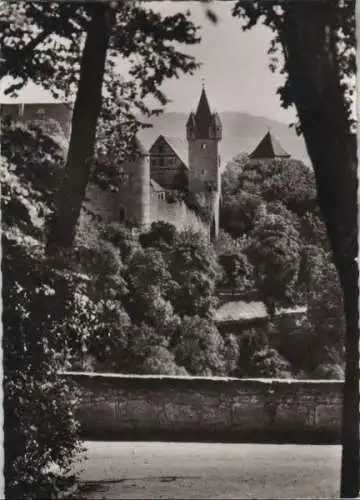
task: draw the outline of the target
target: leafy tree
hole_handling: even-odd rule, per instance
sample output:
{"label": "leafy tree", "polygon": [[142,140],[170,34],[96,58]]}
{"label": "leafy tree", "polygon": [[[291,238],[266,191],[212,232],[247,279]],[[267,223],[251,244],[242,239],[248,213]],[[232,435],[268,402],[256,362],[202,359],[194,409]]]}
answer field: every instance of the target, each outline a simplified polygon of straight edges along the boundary
{"label": "leafy tree", "polygon": [[312,171],[302,163],[294,159],[286,160],[278,159],[268,162],[258,160],[244,163],[235,180],[224,185],[223,202],[221,209],[221,224],[223,228],[235,237],[252,231],[256,223],[256,214],[263,204],[266,204],[267,210],[273,213],[279,213],[279,209],[274,211],[270,206],[275,205],[282,206],[281,212],[286,212],[289,219],[301,216],[307,212],[311,213],[316,211],[317,207],[315,179]]}
{"label": "leafy tree", "polygon": [[51,211],[52,181],[58,172],[61,153],[53,141],[42,133],[25,127],[4,127],[4,142],[2,162],[2,210],[3,222],[2,245],[3,254],[2,269],[4,281],[2,289],[3,305],[4,409],[5,494],[7,498],[57,498],[74,484],[73,463],[81,448],[78,439],[78,425],[72,414],[78,399],[75,388],[59,375],[59,371],[66,369],[69,365],[72,343],[63,333],[74,309],[74,295],[76,281],[71,273],[67,275],[45,260],[42,238],[45,229],[46,217]]}
{"label": "leafy tree", "polygon": [[266,333],[263,329],[259,330],[252,328],[242,334],[239,340],[239,351],[238,364],[236,372],[236,375],[241,377],[244,376],[252,376],[253,371],[251,360],[254,354],[257,352],[267,348],[269,344],[268,338]]}
{"label": "leafy tree", "polygon": [[299,215],[303,215],[307,211],[312,211],[316,209],[317,205],[316,188],[314,175],[312,171],[301,162],[293,159],[288,160],[275,160],[280,168],[276,173],[269,178],[265,180],[261,187],[264,198],[268,200],[281,200],[288,209]]}
{"label": "leafy tree", "polygon": [[313,378],[324,379],[343,380],[344,378],[344,371],[342,366],[340,365],[330,365],[322,364],[324,365],[320,365],[312,372],[312,376]]}
{"label": "leafy tree", "polygon": [[225,198],[220,210],[220,222],[222,229],[226,231],[235,238],[250,232],[254,227],[256,212],[262,201],[260,196],[243,190],[236,191],[236,193],[229,195]]}
{"label": "leafy tree", "polygon": [[303,240],[306,245],[311,245],[318,246],[326,250],[326,251],[330,251],[329,241],[327,236],[326,229],[323,219],[319,210],[312,212],[305,212],[300,220],[300,228],[299,230]]}
{"label": "leafy tree", "polygon": [[275,159],[271,161],[252,160],[245,164],[239,177],[238,182],[238,189],[248,191],[249,193],[261,195],[262,194],[263,184],[265,181],[270,179],[274,176],[279,174],[283,168],[283,161]]}
{"label": "leafy tree", "polygon": [[228,334],[223,335],[224,344],[223,351],[223,355],[225,362],[225,373],[230,376],[236,376],[239,358],[240,353],[238,340],[235,335]]}
{"label": "leafy tree", "polygon": [[65,334],[69,337],[77,336],[81,338],[81,343],[74,348],[74,366],[84,369],[90,357],[93,361],[93,365],[108,370],[125,370],[123,359],[127,348],[129,331],[131,327],[131,321],[124,307],[124,301],[128,292],[127,285],[122,275],[123,265],[118,251],[111,243],[100,240],[90,248],[75,247],[68,256],[67,266],[76,272],[87,277],[77,285],[74,303],[74,315],[68,323]]}
{"label": "leafy tree", "polygon": [[291,378],[291,367],[289,362],[279,354],[276,350],[272,348],[267,347],[263,349],[255,352],[251,358],[251,362],[253,369],[254,376],[258,377],[275,378]]}
{"label": "leafy tree", "polygon": [[248,156],[245,154],[240,154],[234,158],[227,164],[223,173],[221,177],[222,193],[224,202],[227,202],[227,197],[232,195],[236,193],[238,184],[239,178],[245,165],[248,163]]}
{"label": "leafy tree", "polygon": [[198,316],[188,317],[185,316],[182,320],[180,330],[178,334],[171,344],[171,351],[174,353],[177,364],[185,367],[189,374],[194,375],[208,376],[215,375],[226,375],[226,361],[224,355],[225,344],[222,337],[212,322]]}
{"label": "leafy tree", "polygon": [[153,327],[143,321],[137,324],[132,326],[127,349],[127,360],[129,368],[132,373],[140,371],[143,373],[147,365],[144,365],[145,360],[150,356],[151,358],[153,351],[152,349],[162,348],[166,349],[169,345],[169,340],[166,336],[162,335]]}
{"label": "leafy tree", "polygon": [[230,253],[234,252],[238,250],[238,244],[237,240],[231,237],[230,234],[222,229],[219,230],[218,238],[214,241],[213,245],[216,252],[218,256],[228,253]]}
{"label": "leafy tree", "polygon": [[191,229],[187,229],[177,233],[173,247],[170,253],[169,268],[173,281],[177,284],[172,293],[172,298],[175,312],[181,316],[191,316],[198,315],[202,317],[211,317],[213,313],[216,302],[215,292],[216,286],[221,270],[218,264],[215,252],[208,240],[202,234]]}
{"label": "leafy tree", "polygon": [[317,343],[317,350],[323,350],[327,348],[335,348],[338,353],[342,355],[344,343],[344,329],[345,323],[344,318],[342,294],[338,276],[335,266],[331,261],[330,254],[318,247],[309,245],[303,249],[302,275],[307,287],[307,295],[308,317],[310,325],[313,330]]}
{"label": "leafy tree", "polygon": [[344,307],[346,322],[346,362],[342,430],[343,450],[341,472],[341,497],[357,497],[360,487],[359,427],[358,423],[359,403],[359,333],[358,310],[358,268],[356,260],[358,255],[357,228],[357,169],[355,136],[351,134],[352,128],[351,103],[354,92],[353,82],[356,68],[355,2],[328,1],[320,2],[246,2],[238,0],[232,14],[245,20],[245,30],[261,22],[268,26],[275,34],[269,50],[273,71],[279,66],[278,50],[282,52],[283,60],[282,73],[286,75],[286,81],[279,93],[284,108],[294,104],[298,113],[299,123],[315,173],[318,200],[325,222],[344,297]]}
{"label": "leafy tree", "polygon": [[[98,3],[85,2],[36,5],[21,3],[17,12],[14,8],[7,8],[7,16],[2,19],[3,27],[1,39],[4,62],[2,75],[9,75],[21,81],[5,91],[13,94],[29,80],[39,83],[56,95],[70,96],[76,90],[71,136],[64,176],[58,199],[58,205],[49,236],[49,252],[53,245],[71,246],[74,238],[76,226],[90,173],[95,147],[96,130],[100,117],[104,126],[110,125],[110,131],[108,145],[117,146],[114,136],[121,130],[116,137],[124,140],[135,133],[137,122],[134,115],[134,108],[148,115],[153,112],[143,104],[146,95],[153,95],[162,105],[168,101],[159,88],[164,79],[177,76],[179,71],[191,73],[198,67],[193,58],[176,49],[177,44],[197,44],[196,27],[182,14],[162,17],[151,9],[132,2],[123,3],[109,2]],[[127,82],[115,73],[114,59],[120,55],[129,60],[131,80]],[[24,23],[18,22],[20,15]],[[79,40],[84,40],[84,44],[78,44]]]}
{"label": "leafy tree", "polygon": [[[317,337],[316,333],[308,321],[303,321],[300,325],[290,318],[286,318],[286,324],[282,321],[278,321],[272,330],[271,341],[271,346],[275,348],[279,353],[282,356],[290,362],[294,373],[301,373],[305,376],[309,376],[316,366],[324,360],[324,347]],[[275,329],[276,333],[273,333]]]}
{"label": "leafy tree", "polygon": [[239,251],[240,252],[224,254],[219,257],[219,262],[222,266],[224,270],[225,280],[222,282],[231,287],[232,291],[239,290],[243,291],[249,289],[252,282],[252,277],[253,269],[248,260],[245,254]]}
{"label": "leafy tree", "polygon": [[300,258],[299,235],[295,229],[287,224],[285,220],[281,216],[271,215],[265,215],[263,219],[255,229],[252,234],[252,241],[247,250],[247,254],[251,263],[254,267],[256,288],[259,290],[260,295],[266,306],[271,317],[274,316],[276,306],[290,305],[294,298],[296,285],[300,268]]}
{"label": "leafy tree", "polygon": [[149,349],[147,356],[141,368],[143,373],[149,374],[172,375],[181,375],[186,376],[187,372],[184,367],[180,367],[176,364],[175,357],[169,350],[164,347],[160,346],[154,346]]}
{"label": "leafy tree", "polygon": [[[290,226],[300,233],[301,225],[301,218],[295,213],[293,211],[289,210],[283,200],[279,199],[275,199],[272,201],[267,202],[265,206],[264,204],[266,214],[271,215],[280,216],[286,224]],[[256,216],[255,223],[259,223],[259,218],[261,218],[261,210],[258,210]]]}
{"label": "leafy tree", "polygon": [[[56,141],[41,129],[30,122],[26,127],[6,120],[2,127],[2,157],[6,159],[2,173],[5,178],[4,180],[6,188],[15,189],[15,195],[6,200],[7,206],[10,202],[9,209],[4,215],[16,223],[15,205],[21,210],[19,204],[22,204],[24,209],[35,215],[27,220],[34,220],[29,226],[29,230],[41,229],[44,217],[48,217],[54,209],[54,195],[56,191],[64,162],[64,152]],[[39,219],[36,224],[35,217],[36,206],[39,210]],[[31,188],[26,196],[19,196],[24,193],[25,189]]]}
{"label": "leafy tree", "polygon": [[161,330],[165,330],[170,327],[170,323],[173,319],[173,307],[168,297],[171,297],[176,285],[173,280],[160,250],[150,248],[137,251],[129,262],[124,274],[127,284],[129,292],[126,302],[126,307],[133,322],[137,323],[143,321],[152,326]]}
{"label": "leafy tree", "polygon": [[102,232],[101,237],[103,240],[111,242],[119,251],[121,256],[122,261],[126,264],[133,257],[134,253],[140,249],[140,244],[137,235],[132,232],[131,230],[116,222],[113,222],[106,225]]}
{"label": "leafy tree", "polygon": [[172,246],[175,243],[176,227],[173,225],[162,221],[152,222],[150,230],[149,231],[140,235],[139,240],[141,244],[144,248],[151,246],[157,248],[167,247],[168,248]]}

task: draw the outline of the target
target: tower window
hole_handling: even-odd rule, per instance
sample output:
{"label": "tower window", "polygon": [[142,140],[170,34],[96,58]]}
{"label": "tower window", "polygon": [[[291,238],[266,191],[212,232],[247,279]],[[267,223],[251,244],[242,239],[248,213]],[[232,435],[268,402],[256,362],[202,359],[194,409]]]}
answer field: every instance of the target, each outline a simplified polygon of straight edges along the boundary
{"label": "tower window", "polygon": [[125,209],[124,207],[120,207],[119,214],[119,218],[120,222],[124,222],[125,220]]}
{"label": "tower window", "polygon": [[206,144],[202,143],[204,144],[201,144],[201,149],[205,150],[206,148]]}
{"label": "tower window", "polygon": [[37,118],[41,120],[45,119],[45,109],[43,108],[38,108],[36,112],[36,114]]}

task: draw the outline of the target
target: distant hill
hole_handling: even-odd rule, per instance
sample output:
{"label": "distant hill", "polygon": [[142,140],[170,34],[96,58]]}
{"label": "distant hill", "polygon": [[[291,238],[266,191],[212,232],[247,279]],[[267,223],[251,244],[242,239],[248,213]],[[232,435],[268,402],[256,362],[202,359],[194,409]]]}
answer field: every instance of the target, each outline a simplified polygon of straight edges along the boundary
{"label": "distant hill", "polygon": [[[310,165],[303,138],[296,135],[295,130],[284,123],[267,118],[236,111],[227,111],[220,114],[223,125],[223,138],[220,151],[223,166],[240,153],[250,153],[254,150],[269,128],[270,128],[282,146],[286,150],[295,158],[301,160],[306,164]],[[161,134],[180,139],[186,140],[186,122],[189,114],[180,112],[165,112],[162,114],[147,121],[154,127],[145,129],[139,131],[139,136],[145,147],[149,149],[157,137]],[[71,111],[68,106],[60,103],[26,103],[22,115],[23,120],[36,119],[40,111],[48,117],[59,121],[66,135],[69,133],[71,122]],[[19,117],[20,103],[0,104],[1,114],[9,114]]]}
{"label": "distant hill", "polygon": [[[223,125],[223,139],[221,143],[221,152],[222,163],[226,163],[240,153],[251,153],[263,137],[269,128],[270,128],[285,150],[286,150],[295,158],[301,160],[310,166],[310,161],[308,156],[303,138],[297,136],[295,130],[286,124],[264,117],[260,117],[241,112],[234,111],[220,113]],[[158,136],[161,134],[182,139],[186,138],[186,131],[185,126],[188,116],[186,113],[178,112],[165,112],[161,115],[153,118],[148,122],[153,124],[153,128],[144,129],[139,132],[139,136],[145,147],[149,148]]]}

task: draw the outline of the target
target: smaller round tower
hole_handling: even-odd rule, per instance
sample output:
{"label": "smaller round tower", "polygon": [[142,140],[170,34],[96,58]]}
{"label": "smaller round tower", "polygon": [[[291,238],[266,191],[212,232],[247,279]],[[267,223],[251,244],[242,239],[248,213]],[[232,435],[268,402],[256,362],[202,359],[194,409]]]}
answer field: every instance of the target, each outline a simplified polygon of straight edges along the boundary
{"label": "smaller round tower", "polygon": [[132,143],[131,153],[128,158],[122,165],[119,173],[121,182],[121,186],[118,193],[117,215],[116,219],[120,222],[129,222],[144,228],[150,226],[150,160],[149,153],[136,137]]}

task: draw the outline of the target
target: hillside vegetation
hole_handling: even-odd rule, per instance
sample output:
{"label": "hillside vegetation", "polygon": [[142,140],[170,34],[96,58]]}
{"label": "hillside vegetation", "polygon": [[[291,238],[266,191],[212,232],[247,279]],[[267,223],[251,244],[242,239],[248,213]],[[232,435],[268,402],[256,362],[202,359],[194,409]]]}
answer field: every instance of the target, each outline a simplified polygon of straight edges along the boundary
{"label": "hillside vegetation", "polygon": [[[74,418],[77,396],[75,388],[59,374],[63,369],[148,374],[339,378],[343,377],[343,322],[340,290],[335,270],[330,258],[322,222],[315,203],[311,173],[299,163],[250,166],[242,161],[235,162],[224,176],[223,231],[215,245],[209,243],[202,235],[191,230],[178,231],[171,225],[158,222],[145,232],[113,223],[102,227],[98,238],[85,238],[80,234],[71,250],[46,258],[45,247],[48,221],[54,210],[55,196],[62,173],[65,156],[62,141],[49,137],[49,128],[35,122],[24,126],[8,123],[3,126],[1,170],[2,179],[3,321],[5,419],[8,486],[14,498],[32,498],[35,478],[41,469],[41,498],[50,498],[74,483],[71,465],[81,449],[78,439],[78,425]],[[233,334],[221,334],[216,325],[217,289],[225,286],[244,291],[254,290],[265,304],[271,321],[260,327]],[[279,321],[274,316],[275,307],[300,303],[308,305],[308,316],[300,323],[289,317]],[[35,423],[33,417],[33,401],[38,404]],[[296,183],[288,172],[294,167]]]}
{"label": "hillside vegetation", "polygon": [[[51,288],[65,277],[70,283],[55,296],[62,299],[63,314],[51,326],[65,337],[66,363],[71,369],[168,374],[259,376],[334,376],[334,365],[341,376],[342,324],[340,293],[334,267],[330,259],[327,241],[315,198],[314,182],[311,171],[296,161],[249,165],[246,156],[241,156],[230,165],[223,177],[222,233],[214,246],[193,230],[179,231],[169,224],[156,223],[145,233],[113,223],[101,228],[100,239],[78,237],[76,245],[61,261],[51,262],[53,269],[46,280]],[[47,221],[54,208],[54,199],[63,163],[63,144],[47,135],[52,131],[39,129],[39,123],[32,123],[27,127],[11,124],[3,129],[3,242],[7,257],[3,273],[13,273],[14,261],[36,268],[43,273],[49,264],[44,255]],[[214,314],[218,303],[217,292],[218,287],[229,287],[246,292],[254,290],[266,306],[272,321],[266,327],[237,335],[221,335],[216,327]],[[300,304],[308,305],[308,319],[300,326],[291,318],[279,326],[274,317],[275,308]],[[35,285],[36,277],[23,284],[25,272],[13,284],[26,290]],[[95,222],[89,218],[88,226]]]}
{"label": "hillside vegetation", "polygon": [[[291,371],[316,377],[342,377],[344,320],[342,309],[341,290],[336,270],[332,260],[327,236],[316,198],[315,181],[313,173],[308,167],[296,160],[276,160],[269,162],[249,161],[246,155],[239,155],[229,166],[223,175],[222,186],[221,226],[224,233],[218,244],[218,251],[225,270],[225,285],[236,289],[247,284],[245,289],[255,289],[265,304],[271,319],[266,332],[262,331],[260,337],[266,336],[265,343],[273,348],[290,363]],[[275,321],[275,308],[305,304],[308,310],[307,317],[299,324],[290,317],[280,326]]]}

